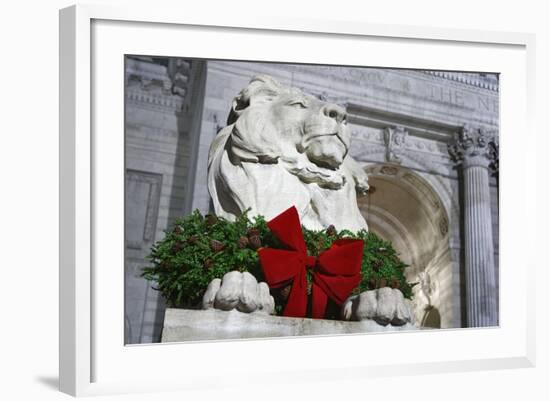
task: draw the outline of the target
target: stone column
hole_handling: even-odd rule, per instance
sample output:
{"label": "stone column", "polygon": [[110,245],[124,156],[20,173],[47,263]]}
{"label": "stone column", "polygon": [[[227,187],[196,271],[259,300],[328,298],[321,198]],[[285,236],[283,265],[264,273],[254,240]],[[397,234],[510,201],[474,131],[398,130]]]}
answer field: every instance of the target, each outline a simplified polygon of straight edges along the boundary
{"label": "stone column", "polygon": [[472,129],[464,127],[456,134],[453,143],[449,145],[449,151],[454,160],[461,166],[463,174],[463,199],[466,293],[467,327],[479,327],[494,326],[498,324],[497,295],[494,265],[494,257],[491,209],[491,200],[489,182],[489,169],[494,155],[489,144],[493,137],[481,129]]}

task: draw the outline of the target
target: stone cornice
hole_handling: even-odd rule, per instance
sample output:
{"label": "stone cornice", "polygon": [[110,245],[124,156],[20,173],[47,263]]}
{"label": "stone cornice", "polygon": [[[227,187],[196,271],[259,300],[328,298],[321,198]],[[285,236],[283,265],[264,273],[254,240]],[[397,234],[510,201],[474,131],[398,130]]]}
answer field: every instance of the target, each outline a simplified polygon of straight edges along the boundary
{"label": "stone cornice", "polygon": [[160,91],[154,91],[141,88],[127,88],[126,93],[126,97],[127,101],[136,104],[140,104],[155,108],[156,109],[163,109],[172,112],[181,110],[183,100],[181,97]]}
{"label": "stone cornice", "polygon": [[[261,73],[271,75],[281,82],[300,88],[309,93],[346,107],[351,121],[354,117],[372,120],[380,128],[393,124],[401,125],[409,130],[410,135],[438,136],[443,128],[448,137],[440,140],[446,143],[453,133],[464,123],[492,129],[498,127],[498,92],[439,77],[416,70],[402,70],[367,68],[352,68],[333,66],[317,66],[240,62],[216,61],[208,64],[208,70],[220,74],[238,77],[247,83],[251,76]],[[415,129],[416,123],[420,123],[419,129]],[[411,119],[415,124],[408,125]],[[387,104],[391,97],[390,108]],[[429,122],[436,122],[435,127]]]}
{"label": "stone cornice", "polygon": [[190,67],[190,63],[184,59],[174,58],[169,58],[167,66],[162,65],[147,57],[128,57],[126,60],[126,97],[128,101],[135,103],[147,105],[156,108],[175,110],[180,110],[184,102],[188,89]]}
{"label": "stone cornice", "polygon": [[423,73],[458,82],[468,85],[497,92],[499,91],[499,85],[498,78],[496,78],[496,74],[483,75],[479,73],[447,72],[449,71],[423,71]]}
{"label": "stone cornice", "polygon": [[453,134],[460,126],[441,121],[434,119],[428,119],[421,117],[408,114],[385,110],[360,104],[348,103],[347,108],[349,122],[358,125],[364,125],[384,129],[389,126],[394,126],[398,125],[407,131],[409,135],[438,141],[446,143]]}
{"label": "stone cornice", "polygon": [[128,80],[138,79],[144,82],[145,84],[153,82],[167,90],[170,90],[172,82],[167,72],[167,68],[164,66],[147,60],[129,57],[126,59],[125,74]]}

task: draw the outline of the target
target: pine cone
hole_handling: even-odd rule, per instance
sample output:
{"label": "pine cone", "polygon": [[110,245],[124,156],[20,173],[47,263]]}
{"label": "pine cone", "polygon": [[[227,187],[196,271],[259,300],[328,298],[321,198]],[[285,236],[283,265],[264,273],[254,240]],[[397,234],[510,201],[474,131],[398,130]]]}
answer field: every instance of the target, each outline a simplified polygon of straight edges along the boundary
{"label": "pine cone", "polygon": [[334,225],[333,226],[332,224],[328,226],[326,230],[326,234],[330,236],[336,236],[337,234],[337,232]]}
{"label": "pine cone", "polygon": [[262,246],[261,241],[259,235],[255,235],[253,236],[249,236],[249,244],[252,249],[256,250]]}
{"label": "pine cone", "polygon": [[182,228],[180,226],[176,225],[173,230],[174,234],[179,235],[181,235],[183,232]]}
{"label": "pine cone", "polygon": [[373,262],[373,266],[372,267],[375,272],[379,272],[380,268],[382,267],[383,263],[381,260],[377,260]]}
{"label": "pine cone", "polygon": [[206,223],[208,226],[212,226],[218,222],[218,217],[212,214],[208,214],[205,216],[206,222]]}
{"label": "pine cone", "polygon": [[178,241],[179,242],[174,243],[171,249],[173,253],[178,253],[183,247],[183,243]]}
{"label": "pine cone", "polygon": [[249,243],[249,239],[245,236],[241,236],[238,240],[237,243],[239,247],[240,248],[242,249],[247,247]]}
{"label": "pine cone", "polygon": [[249,230],[248,228],[247,234],[249,238],[255,236],[260,236],[260,233],[258,229],[254,228],[250,228]]}
{"label": "pine cone", "polygon": [[203,268],[207,270],[211,269],[213,267],[214,263],[215,262],[211,259],[206,259],[203,264]]}
{"label": "pine cone", "polygon": [[293,285],[287,285],[280,290],[280,296],[283,301],[286,302],[290,294],[290,293],[292,286]]}
{"label": "pine cone", "polygon": [[378,288],[382,288],[387,286],[387,280],[385,278],[381,278],[378,282]]}
{"label": "pine cone", "polygon": [[196,235],[192,235],[187,239],[187,243],[191,245],[194,245],[198,243],[199,239],[200,238]]}
{"label": "pine cone", "polygon": [[399,281],[395,279],[395,280],[392,281],[391,286],[392,289],[400,289],[401,285]]}
{"label": "pine cone", "polygon": [[324,248],[324,242],[323,238],[318,238],[317,242],[316,240],[316,246],[315,244],[318,253],[322,253],[321,252]]}
{"label": "pine cone", "polygon": [[369,279],[369,282],[368,282],[371,289],[375,289],[377,286],[377,282],[376,278],[373,277]]}
{"label": "pine cone", "polygon": [[221,242],[217,240],[211,240],[210,242],[210,246],[214,252],[218,252],[222,251],[225,247],[225,245]]}

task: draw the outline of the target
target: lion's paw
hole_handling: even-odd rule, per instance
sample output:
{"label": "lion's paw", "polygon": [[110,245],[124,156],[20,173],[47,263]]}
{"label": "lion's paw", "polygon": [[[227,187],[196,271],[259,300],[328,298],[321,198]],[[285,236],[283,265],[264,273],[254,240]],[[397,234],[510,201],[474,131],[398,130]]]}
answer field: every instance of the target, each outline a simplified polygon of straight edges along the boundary
{"label": "lion's paw", "polygon": [[258,283],[255,277],[251,274],[247,272],[232,271],[224,275],[222,279],[217,278],[211,281],[207,288],[203,297],[202,304],[202,309],[211,309],[213,308],[227,311],[235,309],[243,313],[259,312],[273,315],[275,308],[274,298],[270,295],[269,288],[265,282]]}
{"label": "lion's paw", "polygon": [[353,320],[357,321],[372,320],[383,326],[390,324],[393,326],[402,326],[408,323],[414,324],[414,316],[409,303],[404,297],[402,292],[397,289],[393,289],[389,287],[385,287],[378,289],[364,292],[358,295],[352,296],[348,298],[342,307],[341,315],[343,320]]}

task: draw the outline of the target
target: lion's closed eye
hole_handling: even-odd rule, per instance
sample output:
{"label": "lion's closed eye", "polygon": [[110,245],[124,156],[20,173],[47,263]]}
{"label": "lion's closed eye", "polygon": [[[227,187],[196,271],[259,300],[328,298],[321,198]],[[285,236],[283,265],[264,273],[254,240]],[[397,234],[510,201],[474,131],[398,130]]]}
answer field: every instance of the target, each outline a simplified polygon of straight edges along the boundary
{"label": "lion's closed eye", "polygon": [[303,109],[307,108],[307,104],[305,101],[301,100],[294,100],[290,102],[289,101],[288,105],[294,107]]}

